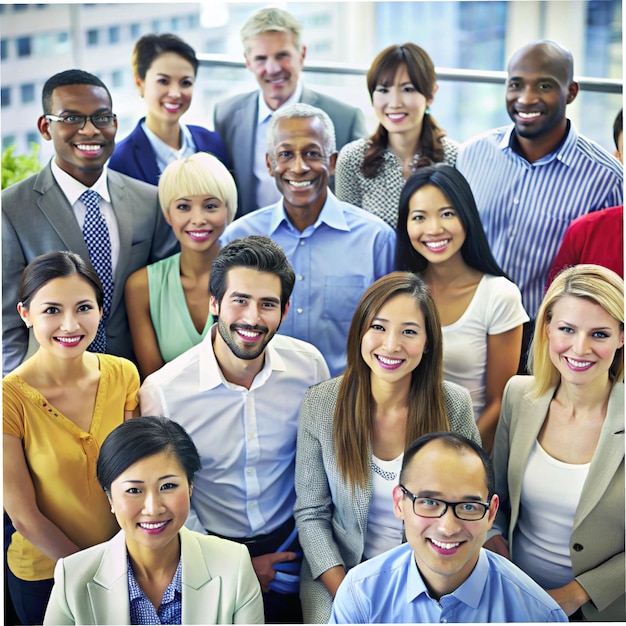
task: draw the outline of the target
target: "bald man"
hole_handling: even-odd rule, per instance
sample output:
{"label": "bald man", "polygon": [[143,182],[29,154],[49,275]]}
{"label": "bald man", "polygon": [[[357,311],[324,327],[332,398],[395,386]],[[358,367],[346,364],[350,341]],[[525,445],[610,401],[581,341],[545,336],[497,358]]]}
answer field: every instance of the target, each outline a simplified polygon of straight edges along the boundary
{"label": "bald man", "polygon": [[525,371],[525,353],[551,265],[569,223],[581,215],[623,203],[623,171],[619,161],[596,143],[580,135],[566,115],[566,108],[578,96],[579,86],[574,79],[574,63],[571,53],[556,42],[544,40],[527,44],[513,54],[509,62],[506,86],[506,107],[513,124],[492,130],[467,141],[460,149],[456,165],[470,183],[487,237],[495,257],[500,265],[520,288],[525,308],[531,319],[526,325],[520,372]]}

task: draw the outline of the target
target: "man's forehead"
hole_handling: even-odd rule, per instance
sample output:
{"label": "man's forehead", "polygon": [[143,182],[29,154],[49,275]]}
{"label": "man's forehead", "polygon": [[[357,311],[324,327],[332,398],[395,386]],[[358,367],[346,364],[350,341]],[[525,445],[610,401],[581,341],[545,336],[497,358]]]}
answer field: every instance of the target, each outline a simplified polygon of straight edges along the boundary
{"label": "man's forehead", "polygon": [[64,85],[56,87],[52,92],[51,97],[51,102],[55,107],[74,108],[84,105],[92,106],[95,104],[100,108],[110,108],[112,103],[109,95],[106,89],[98,85],[86,84],[75,84],[71,85]]}

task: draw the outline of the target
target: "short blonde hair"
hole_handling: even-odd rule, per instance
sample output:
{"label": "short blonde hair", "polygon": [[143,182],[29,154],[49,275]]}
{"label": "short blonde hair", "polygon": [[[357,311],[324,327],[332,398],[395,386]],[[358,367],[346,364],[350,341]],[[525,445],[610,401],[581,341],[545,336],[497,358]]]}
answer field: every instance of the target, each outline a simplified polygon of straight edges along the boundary
{"label": "short blonde hair", "polygon": [[[618,274],[604,267],[591,264],[581,264],[567,268],[557,275],[545,294],[536,318],[534,334],[529,355],[528,368],[535,378],[534,388],[537,398],[559,383],[560,375],[550,358],[548,342],[547,327],[551,320],[554,306],[559,299],[566,296],[573,296],[587,299],[599,305],[619,323],[620,329],[624,330],[624,281]],[[616,351],[608,375],[613,383],[623,380],[624,369],[623,346]]]}
{"label": "short blonde hair", "polygon": [[226,204],[228,213],[227,224],[233,221],[237,208],[237,189],[234,179],[226,167],[214,155],[204,152],[198,152],[189,157],[177,160],[169,164],[162,173],[158,185],[158,197],[163,212],[167,215],[172,200],[191,195],[213,194],[217,198]]}
{"label": "short blonde hair", "polygon": [[249,51],[248,41],[257,36],[269,32],[283,32],[291,34],[294,46],[300,53],[302,48],[301,39],[302,26],[291,14],[284,10],[273,7],[268,7],[256,11],[246,22],[240,31],[240,35],[246,55]]}

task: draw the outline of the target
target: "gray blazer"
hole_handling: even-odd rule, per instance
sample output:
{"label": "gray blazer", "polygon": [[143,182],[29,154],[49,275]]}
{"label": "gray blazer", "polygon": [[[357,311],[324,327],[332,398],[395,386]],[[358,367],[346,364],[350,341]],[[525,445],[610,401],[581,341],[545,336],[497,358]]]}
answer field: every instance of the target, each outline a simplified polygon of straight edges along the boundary
{"label": "gray blazer", "polygon": [[[318,577],[333,566],[342,565],[348,570],[362,561],[372,489],[371,478],[365,488],[355,487],[353,491],[338,470],[333,438],[333,419],[341,375],[309,388],[300,409],[295,475],[296,500],[294,513],[304,557],[301,574],[301,595],[304,623],[327,623],[331,614],[332,598]],[[476,426],[469,391],[455,384],[444,381],[445,404],[452,430],[460,433],[480,444],[481,440]],[[371,447],[367,453],[371,459]]]}
{"label": "gray blazer", "polygon": [[[237,216],[243,215],[262,207],[256,206],[256,194],[253,171],[255,151],[255,131],[258,112],[258,104],[259,90],[236,95],[216,104],[214,114],[214,126],[225,145],[233,168],[238,190],[238,207]],[[346,104],[329,96],[314,91],[304,86],[300,101],[322,109],[328,114],[334,124],[338,152],[345,144],[367,135],[364,116],[361,110]]]}
{"label": "gray blazer", "polygon": [[[191,531],[183,527],[180,531],[182,570],[182,624],[264,624],[263,603],[259,584],[246,546]],[[130,624],[130,607],[127,572],[127,555],[124,531],[120,532],[109,541],[60,559],[55,568],[55,581],[43,624],[58,625],[82,624]]]}
{"label": "gray blazer", "polygon": [[[625,527],[624,436],[624,384],[616,383],[611,393],[605,421],[575,515],[570,544],[570,554],[575,578],[584,588],[591,598],[582,608],[585,618],[590,621],[626,621],[626,586],[624,544]],[[500,508],[494,525],[508,536],[512,560],[515,561],[515,531],[519,514],[522,479],[531,449],[546,418],[555,389],[551,389],[538,399],[532,395],[533,378],[528,376],[515,376],[508,382],[503,395],[503,402],[494,445],[494,467],[496,474],[496,491],[500,497]]]}
{"label": "gray blazer", "polygon": [[[71,206],[52,174],[51,167],[48,163],[40,172],[2,191],[2,325],[3,371],[5,375],[17,367],[26,357],[29,341],[29,334],[15,309],[19,299],[19,287],[22,271],[34,257],[51,251],[64,250],[72,251],[89,261],[89,253]],[[129,274],[144,266],[174,253],[178,244],[164,220],[157,201],[156,187],[108,169],[107,178],[112,207],[119,227],[120,251],[114,279],[114,289],[107,331],[108,351],[112,354],[133,359],[133,353],[124,300],[124,287]]]}

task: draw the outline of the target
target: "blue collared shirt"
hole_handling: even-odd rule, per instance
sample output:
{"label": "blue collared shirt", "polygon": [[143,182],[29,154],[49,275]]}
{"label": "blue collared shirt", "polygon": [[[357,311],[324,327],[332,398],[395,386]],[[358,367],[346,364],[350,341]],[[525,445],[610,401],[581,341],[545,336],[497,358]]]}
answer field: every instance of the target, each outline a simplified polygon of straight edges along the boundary
{"label": "blue collared shirt", "polygon": [[301,232],[293,226],[284,210],[282,199],[274,204],[241,217],[228,226],[221,238],[222,246],[236,238],[255,234],[268,236],[283,248],[296,273],[296,282],[291,298],[290,309],[280,329],[281,333],[313,343],[323,355],[333,376],[344,371],[346,364],[347,335],[352,317],[361,295],[376,280],[394,270],[395,233],[388,224],[366,211],[338,200],[329,189],[327,199],[315,223]]}
{"label": "blue collared shirt", "polygon": [[181,147],[177,150],[167,144],[148,128],[144,119],[141,126],[147,137],[154,151],[159,171],[161,174],[167,166],[174,161],[183,158],[191,156],[198,151],[190,131],[184,124],[180,124],[181,132]]}
{"label": "blue collared shirt", "polygon": [[130,624],[137,625],[170,624],[182,624],[182,560],[179,560],[178,565],[172,580],[164,592],[160,606],[156,609],[140,587],[136,580],[128,558],[127,572],[130,606]]}
{"label": "blue collared shirt", "polygon": [[550,268],[568,225],[578,216],[604,208],[623,204],[623,171],[620,162],[594,142],[578,134],[571,122],[566,137],[556,150],[531,164],[513,149],[515,138],[513,125],[492,130],[466,142],[459,150],[456,167],[467,179],[471,186],[485,231],[494,256],[504,270],[520,289],[525,310],[534,319],[543,296]]}
{"label": "blue collared shirt", "polygon": [[417,567],[412,548],[405,543],[365,562],[350,570],[339,588],[333,604],[330,623],[457,623],[474,622],[479,623],[502,622],[567,622],[568,618],[555,601],[535,582],[507,559],[485,549],[481,549],[478,561],[469,577],[452,593],[442,596],[438,602],[430,596]]}

